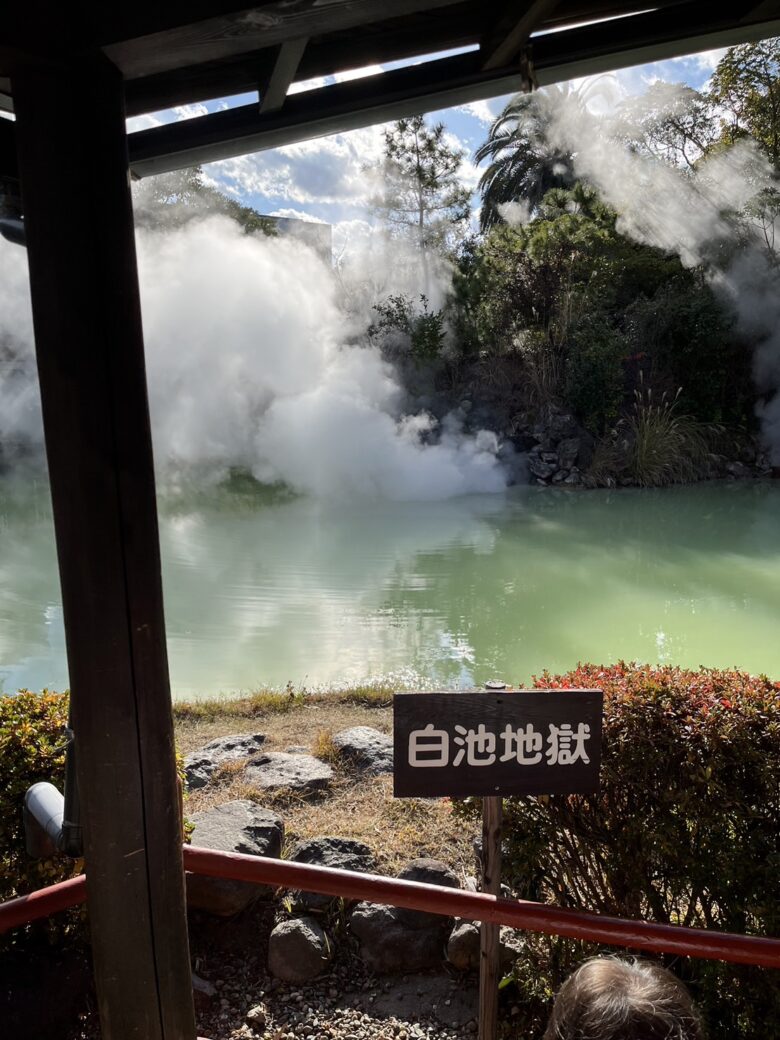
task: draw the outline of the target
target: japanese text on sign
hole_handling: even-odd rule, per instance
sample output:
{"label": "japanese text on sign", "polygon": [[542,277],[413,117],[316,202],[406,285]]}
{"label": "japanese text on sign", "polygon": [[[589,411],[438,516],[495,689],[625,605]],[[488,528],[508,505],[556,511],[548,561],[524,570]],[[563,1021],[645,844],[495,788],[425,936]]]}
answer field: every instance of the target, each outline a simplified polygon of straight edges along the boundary
{"label": "japanese text on sign", "polygon": [[598,691],[555,690],[527,692],[398,694],[394,699],[394,791],[398,797],[448,795],[454,796],[508,794],[585,793],[597,790],[601,745],[602,694]]}
{"label": "japanese text on sign", "polygon": [[455,736],[451,742],[447,729],[437,729],[432,722],[421,729],[415,729],[409,734],[408,765],[417,768],[443,767],[450,763],[451,746],[456,750],[451,764],[456,767],[465,761],[469,766],[488,766],[497,762],[516,762],[520,765],[538,765],[544,757],[548,765],[570,765],[580,760],[587,764],[590,760],[585,747],[591,736],[588,723],[579,723],[575,730],[570,722],[559,725],[548,724],[546,738],[530,724],[514,728],[508,723],[498,737],[481,723],[474,730],[460,725],[455,725]]}

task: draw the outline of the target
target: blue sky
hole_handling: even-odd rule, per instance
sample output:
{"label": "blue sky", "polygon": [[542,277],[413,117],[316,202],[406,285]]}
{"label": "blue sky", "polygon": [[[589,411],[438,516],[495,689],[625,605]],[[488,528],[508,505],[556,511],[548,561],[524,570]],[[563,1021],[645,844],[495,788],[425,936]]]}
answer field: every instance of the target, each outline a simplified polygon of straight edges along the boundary
{"label": "blue sky", "polygon": [[[380,158],[382,147],[382,126],[376,126],[206,165],[205,173],[221,190],[264,213],[328,222],[334,226],[334,245],[338,248],[368,234],[372,222],[368,202],[370,185],[364,169]],[[429,114],[429,121],[443,121],[452,144],[466,152],[461,174],[465,184],[475,190],[480,170],[473,164],[473,150],[483,141],[490,123],[510,98],[506,95]],[[611,75],[618,96],[639,94],[657,79],[703,87],[724,51],[718,50],[621,70]],[[130,130],[186,119],[256,100],[256,95],[243,95],[236,98],[186,106],[128,121]],[[293,92],[334,82],[331,78],[293,85]],[[341,80],[384,71],[378,66],[341,75]]]}

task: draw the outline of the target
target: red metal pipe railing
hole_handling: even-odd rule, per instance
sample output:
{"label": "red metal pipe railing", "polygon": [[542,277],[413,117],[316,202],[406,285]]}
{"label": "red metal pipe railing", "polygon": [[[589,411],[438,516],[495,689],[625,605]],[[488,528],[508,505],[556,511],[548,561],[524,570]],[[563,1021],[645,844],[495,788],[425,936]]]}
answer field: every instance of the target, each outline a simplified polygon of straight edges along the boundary
{"label": "red metal pipe railing", "polygon": [[[780,939],[762,938],[621,919],[520,900],[513,900],[426,884],[292,862],[185,846],[183,851],[184,867],[192,873],[307,891],[481,921],[489,921],[521,929],[617,946],[775,968],[780,968]],[[83,902],[87,896],[84,875],[0,905],[0,932]]]}
{"label": "red metal pipe railing", "polygon": [[186,846],[183,851],[185,868],[194,873],[266,884],[430,912],[507,925],[516,928],[618,946],[776,968],[780,968],[780,940],[641,922],[564,909],[523,900],[510,900],[484,894],[353,872]]}
{"label": "red metal pipe railing", "polygon": [[80,904],[86,902],[86,879],[84,874],[0,904],[0,935],[4,932]]}

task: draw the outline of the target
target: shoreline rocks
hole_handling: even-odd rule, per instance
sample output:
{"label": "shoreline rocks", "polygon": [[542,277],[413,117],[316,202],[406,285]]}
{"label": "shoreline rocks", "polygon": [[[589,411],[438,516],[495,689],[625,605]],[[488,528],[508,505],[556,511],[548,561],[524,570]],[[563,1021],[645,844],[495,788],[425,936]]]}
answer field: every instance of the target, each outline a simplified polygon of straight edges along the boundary
{"label": "shoreline rocks", "polygon": [[332,739],[333,744],[347,762],[360,771],[369,775],[377,775],[393,772],[393,745],[392,738],[371,727],[365,726],[357,726],[338,732]]}
{"label": "shoreline rocks", "polygon": [[236,734],[214,739],[185,758],[184,765],[185,777],[188,788],[193,790],[206,786],[217,770],[227,763],[238,761],[256,754],[265,742],[266,738],[264,734]]}
{"label": "shoreline rocks", "polygon": [[[284,836],[284,823],[279,815],[248,800],[234,800],[205,811],[192,814],[191,821],[194,825],[193,844],[205,848],[265,857],[278,858],[281,854]],[[186,878],[187,900],[190,906],[218,916],[232,916],[242,911],[256,900],[272,898],[275,891],[272,887],[246,882],[187,873]]]}

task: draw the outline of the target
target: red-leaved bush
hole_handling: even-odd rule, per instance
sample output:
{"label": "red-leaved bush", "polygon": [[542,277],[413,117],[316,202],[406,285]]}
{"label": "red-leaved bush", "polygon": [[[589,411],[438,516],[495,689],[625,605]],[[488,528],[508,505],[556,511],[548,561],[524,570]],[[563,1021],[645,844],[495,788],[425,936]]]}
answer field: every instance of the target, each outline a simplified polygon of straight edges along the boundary
{"label": "red-leaved bush", "polygon": [[[622,662],[611,666],[582,665],[565,675],[542,674],[533,680],[537,689],[598,688],[605,693],[601,786],[597,795],[506,799],[504,853],[506,879],[520,896],[603,913],[748,934],[780,936],[780,684],[736,671],[631,665]],[[678,958],[673,966],[691,986],[704,1011],[712,1040],[780,1037],[780,972]],[[516,970],[530,1034],[543,1023],[550,994],[586,951],[585,946],[566,940],[530,939]],[[478,806],[465,804],[462,811],[475,814]]]}

